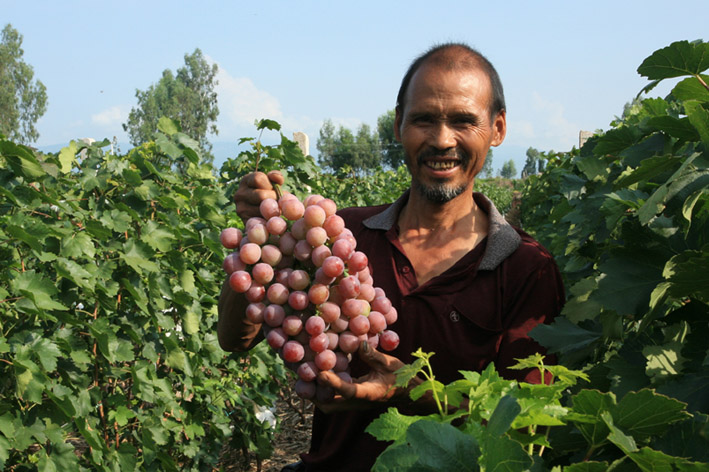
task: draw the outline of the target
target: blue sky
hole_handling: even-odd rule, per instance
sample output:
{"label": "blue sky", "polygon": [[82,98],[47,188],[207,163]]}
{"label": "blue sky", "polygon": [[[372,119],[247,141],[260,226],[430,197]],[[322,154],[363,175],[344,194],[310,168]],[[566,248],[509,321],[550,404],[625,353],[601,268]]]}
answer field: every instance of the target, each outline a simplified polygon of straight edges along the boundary
{"label": "blue sky", "polygon": [[[578,130],[605,129],[647,82],[636,73],[637,66],[654,51],[678,40],[708,39],[709,1],[529,1],[486,2],[464,1],[270,1],[195,2],[177,1],[0,1],[0,28],[10,22],[23,36],[24,57],[47,88],[48,111],[38,122],[39,147],[59,146],[80,137],[117,139],[119,143],[129,143],[121,125],[137,102],[134,93],[158,81],[164,69],[176,70],[184,64],[184,56],[198,48],[219,66],[219,134],[209,139],[220,144],[218,159],[237,153],[236,140],[255,135],[254,119],[269,118],[281,122],[285,136],[301,130],[310,136],[310,153],[316,154],[315,144],[322,121],[328,119],[354,129],[363,122],[375,127],[377,117],[393,107],[400,80],[411,60],[435,42],[465,41],[485,54],[497,68],[505,88],[508,111],[507,141],[493,152],[494,168],[513,158],[521,170],[526,148],[567,150],[578,143]],[[670,85],[655,90],[651,96],[664,95]]]}

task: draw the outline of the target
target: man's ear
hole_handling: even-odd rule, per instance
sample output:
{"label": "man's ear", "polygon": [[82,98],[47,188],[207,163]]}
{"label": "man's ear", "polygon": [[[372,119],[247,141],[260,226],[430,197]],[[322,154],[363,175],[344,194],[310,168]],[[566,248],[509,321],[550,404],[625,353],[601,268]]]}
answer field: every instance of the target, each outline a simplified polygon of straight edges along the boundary
{"label": "man's ear", "polygon": [[491,146],[499,146],[504,140],[506,136],[506,112],[503,108],[496,116],[492,124],[493,134],[491,142]]}

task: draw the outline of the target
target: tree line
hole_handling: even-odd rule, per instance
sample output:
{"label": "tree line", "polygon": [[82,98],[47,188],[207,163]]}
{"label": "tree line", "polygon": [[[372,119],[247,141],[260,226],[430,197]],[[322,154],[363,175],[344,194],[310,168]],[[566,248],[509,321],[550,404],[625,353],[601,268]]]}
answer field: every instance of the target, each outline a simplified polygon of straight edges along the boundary
{"label": "tree line", "polygon": [[[126,123],[121,124],[134,147],[154,139],[160,118],[164,116],[177,121],[183,133],[198,141],[205,162],[213,162],[212,145],[207,139],[207,133],[218,134],[216,123],[219,113],[216,90],[218,66],[208,62],[198,47],[192,54],[184,54],[184,65],[175,71],[165,68],[159,80],[144,90],[136,89],[137,105],[131,109]],[[405,164],[404,150],[394,135],[395,111],[390,109],[377,118],[376,128],[363,123],[355,130],[335,125],[331,119],[325,119],[319,132],[316,145],[320,166],[336,174],[366,176],[379,169],[396,169]],[[40,80],[34,80],[34,69],[23,61],[22,36],[9,23],[2,31],[0,47],[0,134],[21,143],[28,144],[40,138],[35,123],[47,110],[47,89]],[[542,172],[546,155],[531,147],[527,151],[527,161],[522,171],[522,177]],[[518,172],[512,159],[502,164],[497,175],[504,178],[515,178]],[[492,149],[488,154],[480,175],[484,178],[494,177]]]}

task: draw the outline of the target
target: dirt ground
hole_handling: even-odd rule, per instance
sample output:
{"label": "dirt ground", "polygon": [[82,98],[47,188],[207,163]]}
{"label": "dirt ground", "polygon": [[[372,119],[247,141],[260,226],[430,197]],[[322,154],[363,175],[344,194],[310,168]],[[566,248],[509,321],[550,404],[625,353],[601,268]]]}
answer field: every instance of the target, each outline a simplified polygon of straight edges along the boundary
{"label": "dirt ground", "polygon": [[274,453],[272,457],[263,461],[259,464],[255,457],[245,457],[241,451],[225,450],[222,460],[222,470],[229,472],[279,472],[284,465],[299,461],[299,454],[308,450],[310,445],[310,434],[312,422],[313,405],[309,402],[305,402],[294,394],[293,388],[282,392],[276,404],[276,414],[279,420],[280,428],[274,439]]}

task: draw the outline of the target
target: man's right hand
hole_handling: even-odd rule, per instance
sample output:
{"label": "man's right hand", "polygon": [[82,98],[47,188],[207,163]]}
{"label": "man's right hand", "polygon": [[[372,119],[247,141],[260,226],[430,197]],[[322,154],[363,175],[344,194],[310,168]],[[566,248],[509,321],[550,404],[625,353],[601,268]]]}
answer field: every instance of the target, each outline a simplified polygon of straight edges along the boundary
{"label": "man's right hand", "polygon": [[239,217],[245,222],[248,218],[260,216],[259,206],[262,201],[268,198],[278,199],[273,185],[282,185],[284,182],[284,178],[280,171],[275,170],[265,174],[262,172],[253,172],[246,175],[240,181],[239,186],[233,198],[236,205],[236,210]]}

